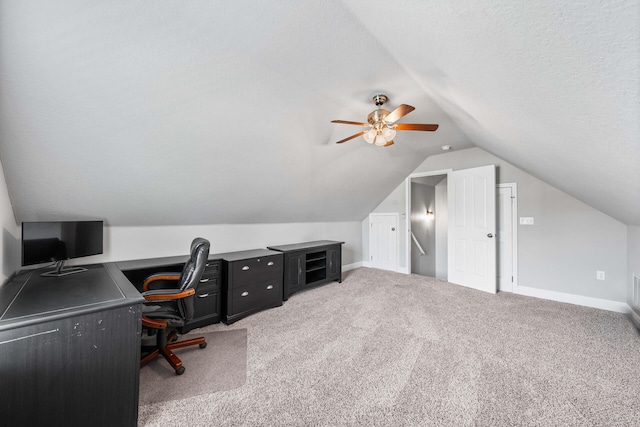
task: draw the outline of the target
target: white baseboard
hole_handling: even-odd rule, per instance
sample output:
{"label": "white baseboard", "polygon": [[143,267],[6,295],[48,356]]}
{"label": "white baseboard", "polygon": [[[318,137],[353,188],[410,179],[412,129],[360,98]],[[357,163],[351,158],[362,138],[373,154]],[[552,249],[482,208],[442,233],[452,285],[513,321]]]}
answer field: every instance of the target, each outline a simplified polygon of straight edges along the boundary
{"label": "white baseboard", "polygon": [[631,310],[627,303],[571,294],[541,289],[522,286],[518,286],[516,290],[514,287],[514,293],[544,299],[567,303],[623,313],[629,313]]}
{"label": "white baseboard", "polygon": [[368,267],[368,265],[363,265],[366,263],[362,262],[355,262],[355,263],[344,265],[342,267],[342,272],[344,272],[358,268],[363,267]]}

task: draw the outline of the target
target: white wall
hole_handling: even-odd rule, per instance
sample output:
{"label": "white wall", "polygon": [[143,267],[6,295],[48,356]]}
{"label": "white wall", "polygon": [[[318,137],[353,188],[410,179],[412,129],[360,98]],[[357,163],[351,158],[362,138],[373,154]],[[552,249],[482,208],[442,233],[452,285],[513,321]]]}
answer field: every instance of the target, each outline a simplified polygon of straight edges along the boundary
{"label": "white wall", "polygon": [[196,237],[204,237],[211,242],[210,254],[261,248],[269,246],[320,240],[333,240],[346,242],[342,248],[342,266],[361,262],[362,256],[361,243],[362,239],[361,222],[348,222],[299,223],[281,224],[228,224],[188,226],[119,227],[105,227],[105,254],[75,260],[68,264],[80,264],[185,255],[188,253],[191,240]]}
{"label": "white wall", "polygon": [[[497,165],[497,183],[517,182],[518,186],[518,214],[522,217],[534,217],[535,224],[531,226],[518,225],[518,270],[520,286],[621,302],[626,302],[628,289],[627,272],[627,226],[534,177],[478,147],[429,157],[413,173],[451,168],[457,170],[491,164]],[[596,270],[606,271],[606,281],[596,280]]]}
{"label": "white wall", "polygon": [[4,282],[9,276],[19,268],[20,261],[19,256],[19,244],[20,232],[15,220],[11,202],[9,198],[3,167],[0,162],[0,222],[2,226],[2,243],[0,246],[0,282]]}
{"label": "white wall", "polygon": [[632,291],[632,275],[634,274],[640,278],[640,226],[627,226],[627,267],[628,299],[628,303],[631,303],[633,294]]}

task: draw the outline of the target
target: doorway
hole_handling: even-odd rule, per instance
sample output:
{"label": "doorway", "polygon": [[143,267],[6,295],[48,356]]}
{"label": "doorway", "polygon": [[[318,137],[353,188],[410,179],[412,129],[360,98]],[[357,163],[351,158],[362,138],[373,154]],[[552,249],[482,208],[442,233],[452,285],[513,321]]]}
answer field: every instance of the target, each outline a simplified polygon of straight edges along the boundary
{"label": "doorway", "polygon": [[497,205],[498,212],[497,243],[498,267],[497,272],[498,290],[508,292],[517,292],[517,189],[517,183],[507,183],[503,184],[498,184]]}
{"label": "doorway", "polygon": [[[407,273],[419,274],[444,280],[450,280],[447,274],[448,234],[448,213],[447,186],[451,184],[446,178],[449,170],[436,171],[410,175],[406,181],[406,194],[408,218],[407,261],[409,263]],[[517,292],[517,185],[514,183],[496,184],[496,219],[495,228],[496,257],[495,268],[496,286],[500,291]],[[421,190],[424,184],[434,186],[434,198],[417,196],[416,192]],[[423,260],[431,254],[435,256],[435,272],[434,274],[432,260],[426,270],[422,266]],[[427,211],[433,212],[433,219],[427,219]],[[429,205],[421,200],[432,200],[434,205]],[[433,239],[435,247],[429,242],[426,238]],[[424,256],[418,246],[423,246]],[[438,193],[438,184],[441,189]]]}
{"label": "doorway", "polygon": [[411,189],[410,193],[411,201],[410,219],[411,255],[411,266],[410,273],[447,280],[447,174],[433,175],[410,178]]}

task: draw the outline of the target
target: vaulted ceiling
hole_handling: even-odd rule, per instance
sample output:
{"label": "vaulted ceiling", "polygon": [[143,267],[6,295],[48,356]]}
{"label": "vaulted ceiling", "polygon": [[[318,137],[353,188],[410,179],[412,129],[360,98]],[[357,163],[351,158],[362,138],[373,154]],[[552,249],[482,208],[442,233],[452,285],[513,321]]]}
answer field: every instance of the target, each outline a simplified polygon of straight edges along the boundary
{"label": "vaulted ceiling", "polygon": [[[640,7],[636,1],[579,2],[575,1],[514,2],[507,0],[405,1],[384,2],[379,0],[250,2],[246,1],[39,1],[0,0],[0,157],[17,220],[105,218],[110,225],[153,225],[361,220],[428,156],[441,152],[440,145],[449,144],[457,150],[477,145],[627,224],[640,224]],[[334,142],[361,130],[357,127],[329,123],[333,119],[361,121],[375,108],[370,98],[379,91],[389,96],[388,110],[404,102],[417,108],[400,122],[441,124],[437,132],[398,132],[395,145],[385,148],[370,146],[361,137],[337,146]]]}

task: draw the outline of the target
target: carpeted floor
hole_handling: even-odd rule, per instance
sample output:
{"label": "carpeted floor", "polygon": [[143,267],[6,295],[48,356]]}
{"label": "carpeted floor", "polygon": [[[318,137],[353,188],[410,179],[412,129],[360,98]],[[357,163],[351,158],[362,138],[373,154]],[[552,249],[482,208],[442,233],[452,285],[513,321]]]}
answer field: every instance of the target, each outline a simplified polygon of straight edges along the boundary
{"label": "carpeted floor", "polygon": [[203,350],[196,346],[174,350],[175,354],[182,360],[185,371],[181,376],[176,375],[174,370],[164,358],[159,356],[142,368],[140,372],[139,404],[143,405],[179,399],[185,399],[198,395],[236,388],[242,386],[246,381],[247,329],[234,329],[222,331],[203,333],[199,331],[186,335],[184,339],[195,338],[201,336],[205,338],[207,345]]}
{"label": "carpeted floor", "polygon": [[293,295],[282,307],[255,314],[230,326],[213,324],[200,332],[248,329],[247,382],[236,389],[200,395],[187,399],[140,406],[139,426],[189,425],[194,426],[636,426],[640,425],[640,336],[627,315],[505,293],[488,294],[425,277],[363,268],[345,273],[341,284],[333,283]]}

